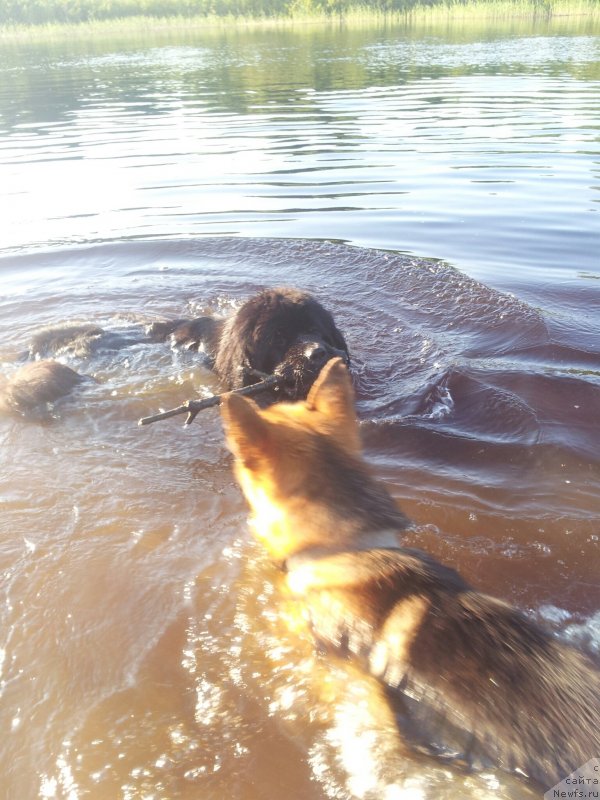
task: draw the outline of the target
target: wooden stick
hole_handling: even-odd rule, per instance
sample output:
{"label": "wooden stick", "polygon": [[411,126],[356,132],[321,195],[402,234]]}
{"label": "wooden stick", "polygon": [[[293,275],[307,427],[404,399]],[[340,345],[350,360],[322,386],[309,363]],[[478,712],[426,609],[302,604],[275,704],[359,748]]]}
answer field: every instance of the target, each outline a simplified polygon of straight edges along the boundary
{"label": "wooden stick", "polygon": [[281,377],[262,373],[255,370],[249,370],[250,375],[261,377],[260,382],[224,393],[212,396],[202,400],[189,400],[178,407],[139,419],[138,425],[143,426],[184,413],[188,415],[184,424],[186,426],[190,425],[200,411],[220,404],[222,397],[226,394],[233,393],[248,396],[260,393],[279,385],[283,382]]}

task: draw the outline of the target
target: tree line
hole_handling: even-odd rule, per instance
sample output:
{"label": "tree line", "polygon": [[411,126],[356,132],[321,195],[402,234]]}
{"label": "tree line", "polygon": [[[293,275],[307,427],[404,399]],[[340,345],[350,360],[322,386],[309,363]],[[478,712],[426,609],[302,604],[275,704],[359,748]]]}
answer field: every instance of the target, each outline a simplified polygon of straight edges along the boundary
{"label": "tree line", "polygon": [[286,17],[318,15],[342,15],[346,12],[362,9],[377,13],[401,13],[417,6],[440,5],[461,5],[464,0],[0,0],[0,24],[39,24],[88,22],[97,20],[118,19],[136,16],[167,17],[225,16],[255,18]]}

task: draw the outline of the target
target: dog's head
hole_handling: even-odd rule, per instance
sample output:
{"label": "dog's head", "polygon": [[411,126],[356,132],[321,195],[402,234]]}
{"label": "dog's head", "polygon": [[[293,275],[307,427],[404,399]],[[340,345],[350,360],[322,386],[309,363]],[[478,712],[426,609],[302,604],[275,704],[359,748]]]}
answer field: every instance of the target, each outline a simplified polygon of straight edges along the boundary
{"label": "dog's head", "polygon": [[[235,394],[224,395],[221,406],[228,444],[235,457],[235,472],[253,513],[257,535],[274,558],[282,560],[305,547],[321,545],[325,530],[333,529],[329,519],[316,520],[314,516],[351,505],[350,499],[355,490],[352,484],[357,475],[347,467],[350,462],[359,462],[360,440],[349,373],[341,357],[328,361],[312,387],[305,402],[281,403],[262,409],[250,400]],[[314,515],[304,525],[297,526],[296,521],[304,515]]]}
{"label": "dog's head", "polygon": [[332,316],[321,304],[307,293],[287,288],[263,291],[246,302],[228,323],[222,339],[216,362],[217,371],[229,381],[230,385],[237,386],[254,382],[257,378],[244,375],[244,370],[252,369],[280,376],[283,380],[277,392],[282,399],[304,399],[324,365],[333,357],[339,356],[349,363],[349,353],[344,338],[336,326]]}

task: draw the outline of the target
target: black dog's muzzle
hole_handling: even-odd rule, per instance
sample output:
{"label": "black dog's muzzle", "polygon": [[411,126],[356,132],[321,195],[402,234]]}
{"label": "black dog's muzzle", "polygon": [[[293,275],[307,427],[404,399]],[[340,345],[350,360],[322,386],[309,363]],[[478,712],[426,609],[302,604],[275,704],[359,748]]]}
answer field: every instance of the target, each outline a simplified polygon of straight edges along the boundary
{"label": "black dog's muzzle", "polygon": [[312,385],[322,369],[328,361],[335,357],[341,357],[348,366],[349,358],[347,352],[334,347],[321,340],[310,337],[305,337],[297,341],[289,348],[280,364],[275,368],[274,373],[284,379],[279,391],[292,400],[305,399]]}
{"label": "black dog's muzzle", "polygon": [[308,360],[310,364],[319,368],[319,370],[330,360],[335,357],[341,357],[348,366],[349,364],[349,358],[346,352],[321,342],[313,341],[304,345],[304,357]]}

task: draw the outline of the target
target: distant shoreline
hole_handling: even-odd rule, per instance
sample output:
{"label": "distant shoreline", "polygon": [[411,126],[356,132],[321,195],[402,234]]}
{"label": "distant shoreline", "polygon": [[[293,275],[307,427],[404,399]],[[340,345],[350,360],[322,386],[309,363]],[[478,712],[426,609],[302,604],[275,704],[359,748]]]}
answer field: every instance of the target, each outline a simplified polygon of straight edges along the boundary
{"label": "distant shoreline", "polygon": [[[404,0],[403,8],[387,11],[371,6],[350,5],[344,0],[338,3],[339,13],[327,13],[321,8],[311,8],[311,0],[298,0],[290,5],[290,13],[275,15],[225,13],[221,14],[189,15],[176,12],[189,6],[189,0],[168,0],[162,5],[170,10],[166,15],[148,14],[110,17],[111,0],[103,4],[105,17],[89,19],[69,19],[66,11],[61,11],[63,0],[32,0],[28,7],[31,16],[38,7],[40,22],[6,20],[8,12],[0,11],[0,40],[43,39],[61,38],[66,35],[95,36],[141,33],[161,33],[231,28],[289,28],[310,25],[360,26],[372,23],[407,24],[417,26],[447,22],[481,23],[487,20],[506,20],[510,18],[539,19],[549,21],[582,17],[600,21],[600,0],[521,0],[467,0],[463,1],[438,0],[426,5],[420,0]],[[90,13],[95,0],[80,3],[80,7]],[[142,6],[153,8],[159,4],[155,3],[136,3],[135,8]],[[53,13],[58,19],[42,19]],[[117,7],[123,9],[123,1]]]}

